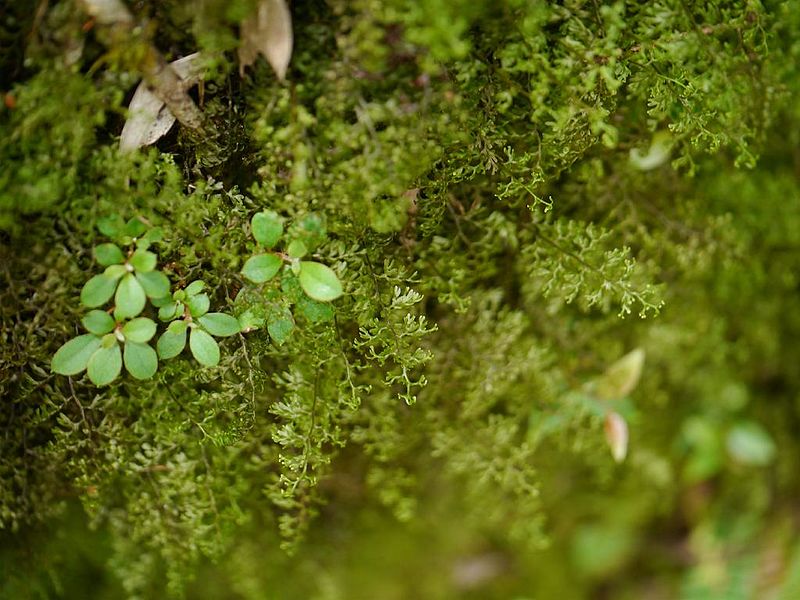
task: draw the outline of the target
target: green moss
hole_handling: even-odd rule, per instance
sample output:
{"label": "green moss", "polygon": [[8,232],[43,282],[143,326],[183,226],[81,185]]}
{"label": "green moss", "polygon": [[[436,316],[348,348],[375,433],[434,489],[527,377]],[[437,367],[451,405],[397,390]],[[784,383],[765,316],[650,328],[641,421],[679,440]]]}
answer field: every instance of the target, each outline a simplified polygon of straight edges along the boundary
{"label": "green moss", "polygon": [[[797,109],[800,13],[791,2],[502,2],[292,2],[295,48],[286,82],[278,82],[262,58],[240,78],[235,57],[239,22],[255,2],[141,3],[130,7],[150,20],[146,33],[168,58],[211,51],[207,81],[193,95],[220,135],[201,141],[177,127],[153,147],[124,155],[116,149],[127,99],[139,78],[69,2],[52,7],[30,33],[25,70],[17,68],[0,113],[0,440],[0,528],[4,529],[3,597],[85,597],[85,582],[103,573],[96,596],[162,597],[385,598],[640,597],[653,591],[665,597],[754,597],[797,581],[795,560],[768,582],[758,578],[755,564],[796,553],[793,524],[799,351]],[[204,370],[186,356],[169,360],[144,383],[124,375],[103,389],[48,371],[57,347],[81,332],[79,294],[94,264],[99,222],[109,215],[138,218],[164,231],[159,264],[177,285],[204,279],[213,306],[238,315],[261,301],[263,327],[221,340],[221,364]],[[249,220],[264,208],[277,212],[307,244],[308,257],[335,269],[345,293],[329,306],[307,299],[291,271],[261,288],[249,287],[239,271],[255,250]],[[641,382],[629,396],[602,403],[591,382],[634,347],[647,354]],[[617,466],[603,436],[604,410],[623,414],[630,431],[628,458]],[[21,542],[33,547],[30,563],[9,556]],[[76,556],[62,549],[64,535],[75,541]]]}

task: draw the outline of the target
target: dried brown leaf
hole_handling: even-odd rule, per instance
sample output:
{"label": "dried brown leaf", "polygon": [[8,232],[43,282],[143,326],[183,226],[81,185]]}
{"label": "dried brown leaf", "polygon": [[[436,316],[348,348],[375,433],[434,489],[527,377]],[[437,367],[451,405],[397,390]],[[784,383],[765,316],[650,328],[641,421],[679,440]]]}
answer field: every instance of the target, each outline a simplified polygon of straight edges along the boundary
{"label": "dried brown leaf", "polygon": [[241,23],[241,42],[238,52],[240,64],[240,75],[243,75],[245,68],[252,65],[259,54],[263,55],[272,67],[279,79],[284,80],[292,54],[293,37],[291,15],[285,0],[260,0],[256,12]]}
{"label": "dried brown leaf", "polygon": [[[128,108],[129,114],[122,131],[120,139],[120,150],[129,151],[152,144],[168,132],[176,120],[165,104],[156,96],[145,82],[141,82],[134,93]],[[200,53],[195,53],[169,63],[171,67],[182,80],[185,90],[197,84],[202,77],[202,62],[200,58]]]}
{"label": "dried brown leaf", "polygon": [[614,460],[619,463],[625,459],[627,452],[629,435],[627,423],[621,415],[615,412],[609,412],[606,416],[604,426],[606,440],[611,450]]}

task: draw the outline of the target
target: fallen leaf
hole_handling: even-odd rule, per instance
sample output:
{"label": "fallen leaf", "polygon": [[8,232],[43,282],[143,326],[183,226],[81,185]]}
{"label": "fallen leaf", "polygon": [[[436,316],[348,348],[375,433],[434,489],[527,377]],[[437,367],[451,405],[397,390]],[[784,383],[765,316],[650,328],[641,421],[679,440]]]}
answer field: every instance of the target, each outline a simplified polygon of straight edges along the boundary
{"label": "fallen leaf", "polygon": [[[176,120],[165,104],[152,91],[143,80],[137,88],[132,98],[128,108],[129,115],[123,128],[120,139],[120,150],[129,151],[152,144],[168,132]],[[202,77],[202,64],[200,53],[195,53],[169,63],[171,67],[183,81],[184,87],[188,89],[198,83]]]}
{"label": "fallen leaf", "polygon": [[628,427],[624,418],[619,414],[615,412],[610,412],[606,414],[604,426],[606,440],[611,450],[614,460],[618,463],[622,462],[626,457],[628,444]]}
{"label": "fallen leaf", "polygon": [[260,0],[256,12],[241,23],[241,42],[238,52],[240,64],[240,75],[244,74],[245,68],[253,64],[259,54],[263,55],[272,67],[280,81],[284,79],[292,54],[293,37],[291,15],[285,0]]}

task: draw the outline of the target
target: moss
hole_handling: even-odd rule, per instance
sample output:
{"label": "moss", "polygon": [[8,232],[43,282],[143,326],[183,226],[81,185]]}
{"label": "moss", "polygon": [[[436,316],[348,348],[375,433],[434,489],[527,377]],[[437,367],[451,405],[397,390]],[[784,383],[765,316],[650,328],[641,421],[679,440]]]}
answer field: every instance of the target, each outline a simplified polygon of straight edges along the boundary
{"label": "moss", "polygon": [[[15,69],[0,117],[0,335],[0,482],[0,525],[6,532],[5,548],[30,543],[32,564],[10,558],[0,595],[77,597],[100,568],[111,595],[218,597],[551,597],[639,597],[654,589],[664,596],[730,597],[729,590],[779,590],[791,569],[764,583],[754,573],[759,560],[792,553],[793,520],[798,320],[797,84],[799,12],[791,2],[627,2],[490,2],[292,2],[295,45],[287,82],[279,82],[261,59],[240,78],[235,58],[238,22],[254,2],[142,3],[130,5],[165,56],[215,51],[203,89],[191,92],[220,135],[201,141],[177,128],[148,149],[122,155],[116,148],[128,97],[139,77],[70,2],[49,9],[26,48],[26,70]],[[164,364],[150,381],[122,378],[105,388],[49,372],[54,350],[79,331],[81,284],[97,269],[91,248],[105,240],[96,225],[105,215],[137,216],[166,232],[157,251],[174,283],[206,280],[214,305],[236,313],[254,292],[239,273],[253,249],[248,222],[262,208],[296,222],[315,214],[329,234],[312,255],[341,274],[346,294],[329,309],[306,301],[291,276],[266,290],[275,311],[296,303],[294,330],[278,343],[263,329],[225,339],[221,364],[207,370],[182,357]],[[591,384],[613,362],[637,346],[646,350],[646,367],[634,394],[603,404]],[[624,465],[615,465],[603,436],[603,417],[609,409],[625,417],[631,449]],[[71,536],[83,559],[50,542]],[[97,546],[109,559],[98,568]]]}

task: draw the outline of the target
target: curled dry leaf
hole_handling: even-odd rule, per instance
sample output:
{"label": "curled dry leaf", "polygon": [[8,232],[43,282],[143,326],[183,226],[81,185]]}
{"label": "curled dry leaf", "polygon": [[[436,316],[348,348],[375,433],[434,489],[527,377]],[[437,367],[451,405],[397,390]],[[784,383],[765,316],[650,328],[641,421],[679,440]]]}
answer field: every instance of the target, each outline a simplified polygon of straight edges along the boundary
{"label": "curled dry leaf", "polygon": [[291,15],[285,0],[260,0],[256,12],[241,23],[241,41],[238,53],[240,64],[240,75],[243,75],[245,68],[253,64],[259,53],[264,56],[271,66],[280,80],[284,79],[292,54],[293,37]]}
{"label": "curled dry leaf", "polygon": [[[143,80],[137,88],[128,108],[129,116],[123,128],[120,139],[120,150],[129,151],[152,144],[169,131],[176,119],[167,107],[152,91]],[[170,66],[181,79],[184,85],[184,89],[188,89],[198,83],[202,77],[202,63],[200,53],[195,53],[172,62]]]}
{"label": "curled dry leaf", "polygon": [[624,356],[610,366],[605,372],[595,383],[595,392],[598,397],[604,400],[610,400],[624,397],[631,393],[638,383],[640,378],[646,354],[642,348],[637,348]]}
{"label": "curled dry leaf", "polygon": [[610,412],[606,414],[604,426],[606,440],[611,450],[614,460],[618,463],[622,462],[626,457],[628,444],[628,427],[624,418],[619,414],[615,412]]}

